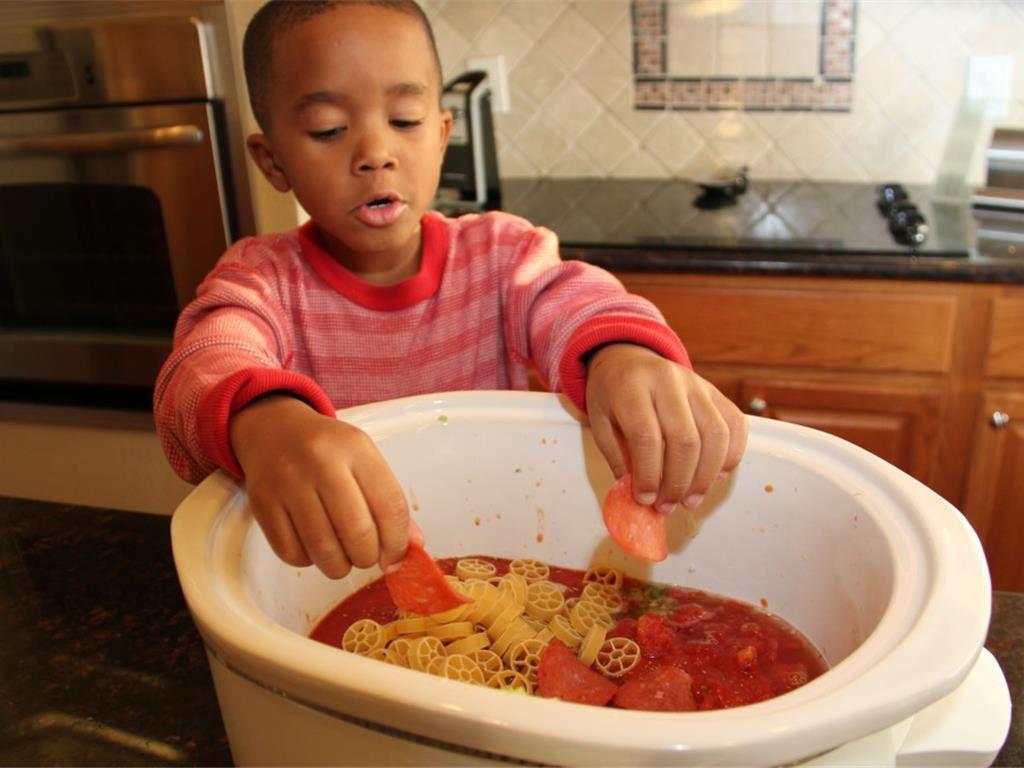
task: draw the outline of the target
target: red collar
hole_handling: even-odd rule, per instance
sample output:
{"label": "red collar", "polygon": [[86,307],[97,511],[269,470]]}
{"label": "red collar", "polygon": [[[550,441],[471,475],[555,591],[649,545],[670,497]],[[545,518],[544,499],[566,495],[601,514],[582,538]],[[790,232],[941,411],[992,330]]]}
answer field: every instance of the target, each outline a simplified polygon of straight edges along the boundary
{"label": "red collar", "polygon": [[426,213],[421,220],[422,251],[419,270],[415,275],[400,283],[389,286],[378,286],[365,281],[338,263],[325,247],[318,226],[311,220],[299,228],[299,240],[304,258],[321,279],[345,297],[369,309],[389,311],[407,308],[435,294],[438,289],[446,262],[448,246],[447,228],[442,217],[436,214]]}

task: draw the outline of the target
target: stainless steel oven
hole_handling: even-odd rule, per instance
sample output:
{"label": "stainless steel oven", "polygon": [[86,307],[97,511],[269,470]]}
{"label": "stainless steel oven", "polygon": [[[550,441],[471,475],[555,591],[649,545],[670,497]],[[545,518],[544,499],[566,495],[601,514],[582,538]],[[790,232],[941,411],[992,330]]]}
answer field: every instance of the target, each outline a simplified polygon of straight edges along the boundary
{"label": "stainless steel oven", "polygon": [[200,4],[198,12],[169,16],[93,18],[0,26],[0,380],[148,387],[169,351],[174,322],[180,308],[191,299],[198,283],[231,241],[252,229],[240,135],[223,30],[223,6]]}

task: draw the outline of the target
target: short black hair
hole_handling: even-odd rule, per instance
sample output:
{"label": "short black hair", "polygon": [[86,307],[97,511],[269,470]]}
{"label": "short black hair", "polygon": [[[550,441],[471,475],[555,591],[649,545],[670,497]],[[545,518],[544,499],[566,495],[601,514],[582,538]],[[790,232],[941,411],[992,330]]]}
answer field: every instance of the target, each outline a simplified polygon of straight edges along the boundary
{"label": "short black hair", "polygon": [[345,4],[374,6],[392,10],[408,15],[418,20],[426,32],[437,72],[439,91],[442,77],[440,59],[430,22],[422,9],[415,0],[269,0],[256,13],[248,24],[243,41],[243,61],[250,102],[254,116],[262,129],[266,131],[269,121],[266,95],[271,74],[273,42],[277,35],[300,23]]}

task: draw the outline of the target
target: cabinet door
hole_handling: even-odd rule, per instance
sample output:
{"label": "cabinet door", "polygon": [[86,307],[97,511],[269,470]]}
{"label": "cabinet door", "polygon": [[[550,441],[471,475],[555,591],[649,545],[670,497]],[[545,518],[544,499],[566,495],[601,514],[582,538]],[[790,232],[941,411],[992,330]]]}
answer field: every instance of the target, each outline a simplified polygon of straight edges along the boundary
{"label": "cabinet door", "polygon": [[746,378],[741,382],[739,403],[746,412],[811,427],[843,438],[868,450],[926,483],[932,466],[943,399],[942,391],[869,383],[844,384],[801,380]]}
{"label": "cabinet door", "polygon": [[995,589],[1018,591],[1024,590],[1024,463],[1024,393],[989,391],[982,395],[975,433],[964,511],[981,538],[986,551]]}

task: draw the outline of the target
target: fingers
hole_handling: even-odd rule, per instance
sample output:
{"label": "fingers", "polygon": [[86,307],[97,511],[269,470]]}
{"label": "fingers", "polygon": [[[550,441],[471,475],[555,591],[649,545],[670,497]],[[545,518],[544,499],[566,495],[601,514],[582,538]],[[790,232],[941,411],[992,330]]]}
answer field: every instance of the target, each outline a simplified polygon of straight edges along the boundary
{"label": "fingers", "polygon": [[711,384],[694,373],[665,363],[652,370],[645,386],[618,386],[612,382],[612,391],[595,387],[594,407],[591,411],[591,426],[595,441],[606,457],[616,478],[628,470],[633,475],[634,495],[639,504],[653,504],[662,512],[670,512],[678,503],[690,508],[697,507],[719,477],[735,468],[743,456],[747,439],[747,420],[741,411]]}
{"label": "fingers", "polygon": [[620,442],[620,435],[611,420],[605,415],[592,411],[590,415],[591,432],[597,446],[604,456],[616,479],[630,471],[630,467],[627,456]]}
{"label": "fingers", "polygon": [[745,451],[749,433],[749,424],[746,416],[741,409],[726,397],[716,388],[712,388],[711,394],[713,403],[727,424],[729,432],[729,444],[723,464],[722,471],[726,473],[731,472],[739,463]]}
{"label": "fingers", "polygon": [[640,390],[635,393],[629,393],[615,410],[615,420],[627,447],[633,480],[634,497],[640,504],[654,504],[659,496],[665,452],[665,443],[661,424],[649,391]]}
{"label": "fingers", "polygon": [[[375,450],[356,468],[356,480],[368,515],[368,521],[372,526],[378,547],[372,560],[361,567],[367,567],[379,561],[383,570],[397,562],[404,556],[410,536],[410,517],[405,497],[400,485],[381,454]],[[422,542],[422,532],[417,529],[418,534]],[[368,556],[368,552],[360,554]]]}
{"label": "fingers", "polygon": [[690,392],[688,400],[692,417],[694,439],[680,441],[682,450],[689,453],[686,462],[692,462],[693,469],[686,489],[679,500],[688,508],[695,508],[721,474],[730,444],[730,427],[715,405],[708,388],[700,387]]}
{"label": "fingers", "polygon": [[693,496],[692,485],[702,454],[702,442],[698,426],[695,422],[692,410],[682,397],[658,396],[656,407],[665,441],[664,469],[656,502],[658,509],[665,513],[671,512],[677,504]]}
{"label": "fingers", "polygon": [[312,561],[293,526],[290,517],[284,509],[272,503],[259,503],[256,498],[250,497],[250,508],[275,554],[283,561],[295,567],[305,567],[311,565]]}

